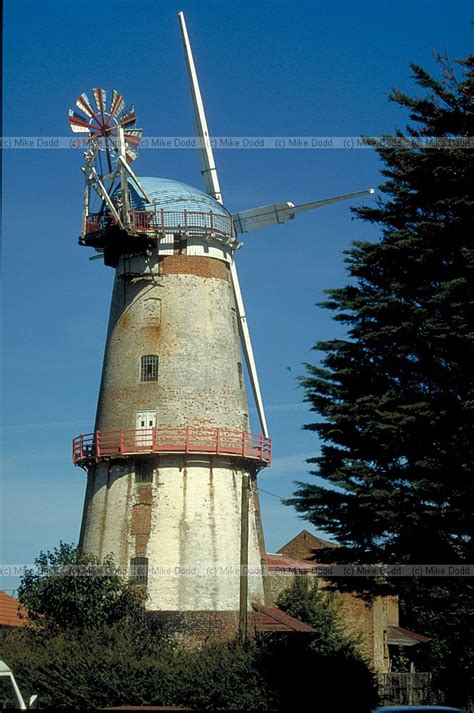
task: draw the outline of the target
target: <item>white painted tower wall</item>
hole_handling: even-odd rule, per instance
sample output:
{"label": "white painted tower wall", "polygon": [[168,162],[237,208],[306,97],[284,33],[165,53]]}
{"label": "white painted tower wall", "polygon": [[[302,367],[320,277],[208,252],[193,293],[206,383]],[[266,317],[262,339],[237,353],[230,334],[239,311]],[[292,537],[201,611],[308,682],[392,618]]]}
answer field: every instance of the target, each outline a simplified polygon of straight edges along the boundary
{"label": "white painted tower wall", "polygon": [[[116,270],[95,431],[135,430],[138,412],[156,411],[156,428],[217,428],[249,432],[248,408],[242,374],[242,361],[236,311],[229,265],[229,249],[216,243],[211,246],[195,239],[187,248],[187,254],[174,254],[170,241],[164,241],[149,259],[139,255],[121,258]],[[255,487],[256,467],[251,461],[216,455],[192,454],[163,454],[150,456],[153,467],[152,482],[142,482],[137,463],[149,457],[141,454],[118,459],[101,459],[88,467],[88,481],[81,534],[81,548],[102,558],[109,554],[125,569],[135,557],[147,557],[149,566],[146,607],[151,610],[210,611],[239,610],[239,600],[242,477],[249,474],[251,487]],[[249,501],[249,572],[249,601],[263,601],[262,558],[264,554],[260,521],[253,497]],[[140,381],[140,362],[143,355],[159,356],[158,381]]]}

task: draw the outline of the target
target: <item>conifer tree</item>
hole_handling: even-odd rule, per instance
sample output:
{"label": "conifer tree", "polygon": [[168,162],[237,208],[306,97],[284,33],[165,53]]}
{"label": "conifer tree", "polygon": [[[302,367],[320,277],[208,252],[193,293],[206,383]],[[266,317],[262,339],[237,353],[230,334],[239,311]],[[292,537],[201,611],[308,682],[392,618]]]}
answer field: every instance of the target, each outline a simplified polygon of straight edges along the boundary
{"label": "conifer tree", "polygon": [[[359,218],[380,227],[381,237],[377,242],[355,242],[345,255],[351,282],[344,287],[327,291],[328,299],[322,303],[346,329],[345,337],[317,342],[314,348],[323,355],[318,365],[306,365],[307,373],[302,380],[306,398],[320,419],[304,427],[319,435],[322,442],[321,454],[311,460],[321,484],[300,482],[291,503],[318,528],[332,535],[351,552],[351,558],[370,561],[453,562],[473,561],[474,451],[474,322],[473,318],[474,158],[474,135],[474,55],[457,63],[459,78],[445,58],[437,56],[442,76],[438,81],[416,64],[411,65],[415,81],[423,90],[423,96],[413,97],[395,90],[390,99],[409,111],[411,122],[404,132],[396,131],[397,146],[387,142],[376,149],[382,161],[384,181],[376,205],[354,209]],[[422,147],[433,142],[433,136],[450,139],[443,148]]]}

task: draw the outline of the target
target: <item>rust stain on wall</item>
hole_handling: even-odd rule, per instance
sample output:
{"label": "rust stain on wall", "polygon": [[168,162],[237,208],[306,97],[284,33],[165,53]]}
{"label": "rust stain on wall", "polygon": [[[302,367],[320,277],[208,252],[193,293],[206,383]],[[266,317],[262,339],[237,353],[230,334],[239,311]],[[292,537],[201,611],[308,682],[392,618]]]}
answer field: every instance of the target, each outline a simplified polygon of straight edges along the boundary
{"label": "rust stain on wall", "polygon": [[119,322],[119,326],[124,329],[126,329],[129,325],[130,317],[128,313],[126,311],[121,318]]}
{"label": "rust stain on wall", "polygon": [[141,328],[141,330],[136,331],[141,331],[144,340],[149,340],[154,343],[160,341],[161,327],[158,325],[149,325]]}

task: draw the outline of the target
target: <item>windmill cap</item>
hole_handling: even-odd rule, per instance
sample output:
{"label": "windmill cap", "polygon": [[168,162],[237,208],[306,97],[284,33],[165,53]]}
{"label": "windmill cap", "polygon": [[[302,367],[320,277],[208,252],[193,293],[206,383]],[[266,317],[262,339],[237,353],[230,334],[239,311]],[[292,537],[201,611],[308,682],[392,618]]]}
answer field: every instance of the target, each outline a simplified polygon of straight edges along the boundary
{"label": "windmill cap", "polygon": [[153,210],[157,208],[169,211],[183,211],[210,212],[227,217],[230,215],[223,205],[207,194],[194,187],[182,182],[170,179],[154,177],[139,177],[139,180],[150,197],[154,201],[153,205],[146,204],[144,199],[137,191],[134,185],[130,182],[131,196],[131,207],[140,210]]}

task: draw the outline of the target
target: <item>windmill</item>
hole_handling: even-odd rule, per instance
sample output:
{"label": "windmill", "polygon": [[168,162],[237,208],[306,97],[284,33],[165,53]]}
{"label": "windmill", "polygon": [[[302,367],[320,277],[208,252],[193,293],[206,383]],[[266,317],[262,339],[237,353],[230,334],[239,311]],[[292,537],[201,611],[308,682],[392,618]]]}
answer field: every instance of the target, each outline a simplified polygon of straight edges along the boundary
{"label": "windmill", "polygon": [[[234,629],[239,616],[245,620],[253,600],[271,604],[271,594],[263,573],[266,556],[256,481],[258,471],[271,463],[271,447],[246,314],[235,263],[240,234],[293,220],[298,213],[371,193],[372,189],[298,205],[286,201],[231,214],[224,206],[192,52],[183,13],[178,13],[192,95],[205,192],[169,178],[137,177],[130,164],[136,157],[141,134],[133,107],[128,111],[120,94],[115,89],[108,104],[105,90],[93,89],[95,107],[83,93],[75,103],[81,114],[70,111],[71,130],[85,135],[84,199],[81,244],[93,248],[116,271],[94,432],[78,436],[73,442],[73,461],[88,473],[80,542],[83,549],[101,557],[111,554],[119,565],[127,568],[135,584],[146,587],[148,608],[198,628],[209,622],[208,612],[218,615],[223,628]],[[260,424],[260,433],[251,434],[241,352],[245,360]],[[250,578],[240,576],[240,565],[250,565],[256,573]],[[94,196],[99,208],[91,206]]]}

